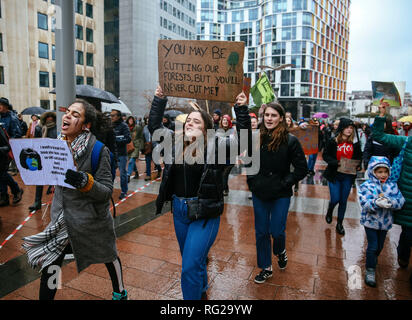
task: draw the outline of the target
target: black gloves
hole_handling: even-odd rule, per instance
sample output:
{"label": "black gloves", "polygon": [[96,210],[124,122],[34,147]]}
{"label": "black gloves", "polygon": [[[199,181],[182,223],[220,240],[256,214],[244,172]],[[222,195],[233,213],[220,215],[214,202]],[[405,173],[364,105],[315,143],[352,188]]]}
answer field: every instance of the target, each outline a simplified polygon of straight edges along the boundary
{"label": "black gloves", "polygon": [[85,187],[87,185],[88,181],[88,176],[86,173],[82,172],[76,172],[72,170],[69,169],[66,173],[65,178],[66,178],[64,182],[71,185],[77,189],[81,189]]}

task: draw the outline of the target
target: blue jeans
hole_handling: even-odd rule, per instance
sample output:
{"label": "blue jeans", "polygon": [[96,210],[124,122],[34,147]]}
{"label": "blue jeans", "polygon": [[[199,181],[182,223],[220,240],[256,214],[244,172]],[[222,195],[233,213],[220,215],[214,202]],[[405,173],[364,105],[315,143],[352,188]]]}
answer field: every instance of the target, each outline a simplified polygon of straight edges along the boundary
{"label": "blue jeans", "polygon": [[118,166],[120,173],[120,178],[121,190],[123,194],[126,194],[128,190],[128,186],[127,173],[126,167],[128,158],[127,156],[118,156]]}
{"label": "blue jeans", "polygon": [[308,160],[308,170],[310,171],[314,171],[315,166],[318,155],[318,153],[314,154],[309,155]]}
{"label": "blue jeans", "polygon": [[347,206],[347,200],[349,196],[352,186],[353,182],[353,178],[351,175],[343,174],[338,173],[335,182],[329,182],[330,200],[329,207],[334,209],[338,203],[339,204],[338,211],[338,222],[343,222]]}
{"label": "blue jeans", "polygon": [[409,262],[410,258],[410,254],[412,245],[412,227],[410,227],[402,226],[402,230],[399,241],[397,249],[398,254],[398,258],[406,262]]}
{"label": "blue jeans", "polygon": [[20,190],[19,186],[18,185],[7,171],[2,171],[4,172],[0,172],[0,193],[5,197],[8,193],[7,186],[9,186],[13,195],[16,195]]}
{"label": "blue jeans", "polygon": [[178,241],[182,258],[182,263],[181,286],[184,300],[200,300],[203,292],[207,290],[208,286],[207,269],[206,261],[208,253],[216,238],[220,223],[220,217],[208,220],[205,226],[205,220],[199,220],[192,222],[187,218],[187,206],[184,198],[179,198],[173,195],[173,217],[176,236]]}
{"label": "blue jeans", "polygon": [[366,268],[376,269],[377,261],[380,254],[383,249],[385,240],[386,239],[387,231],[385,230],[377,230],[365,227],[368,242],[368,246],[366,252]]}
{"label": "blue jeans", "polygon": [[290,203],[290,198],[283,198],[272,201],[262,201],[254,194],[252,194],[255,220],[256,247],[257,251],[257,263],[259,268],[264,269],[269,267],[272,265],[271,240],[270,236],[273,236],[273,253],[277,255],[283,252],[286,247],[286,225]]}
{"label": "blue jeans", "polygon": [[[147,176],[151,176],[151,170],[152,154],[150,153],[145,155],[146,167],[146,174]],[[162,169],[160,165],[155,163],[155,167],[160,173]]]}
{"label": "blue jeans", "polygon": [[134,170],[137,176],[138,174],[138,170],[136,164],[136,159],[138,158],[130,158],[129,161],[128,166],[128,170],[127,175],[130,177]]}

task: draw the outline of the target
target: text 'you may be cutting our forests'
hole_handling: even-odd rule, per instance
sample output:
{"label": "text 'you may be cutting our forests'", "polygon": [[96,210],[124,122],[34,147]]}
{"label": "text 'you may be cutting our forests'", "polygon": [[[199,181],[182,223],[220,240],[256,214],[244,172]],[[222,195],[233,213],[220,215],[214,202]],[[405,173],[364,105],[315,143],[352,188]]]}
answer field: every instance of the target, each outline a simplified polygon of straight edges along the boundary
{"label": "text 'you may be cutting our forests'", "polygon": [[243,74],[244,42],[204,41],[170,40],[159,40],[158,46],[159,62],[159,82],[166,96],[170,96],[218,101],[229,102],[234,102],[237,95],[242,91],[243,85]]}

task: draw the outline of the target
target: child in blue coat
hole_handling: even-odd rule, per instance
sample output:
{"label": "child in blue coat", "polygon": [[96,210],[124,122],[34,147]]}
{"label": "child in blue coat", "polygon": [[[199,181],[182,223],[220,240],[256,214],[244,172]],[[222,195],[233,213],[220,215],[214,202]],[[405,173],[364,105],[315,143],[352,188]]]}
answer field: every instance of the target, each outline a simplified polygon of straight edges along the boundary
{"label": "child in blue coat", "polygon": [[368,175],[369,179],[360,186],[359,191],[359,199],[362,209],[360,222],[365,228],[368,244],[366,255],[366,268],[365,283],[369,286],[376,287],[375,271],[377,263],[377,259],[383,248],[387,233],[392,228],[393,220],[393,211],[401,209],[405,202],[405,200],[398,188],[397,183],[390,178],[391,167],[390,160],[385,157],[375,156],[370,159],[368,166]]}

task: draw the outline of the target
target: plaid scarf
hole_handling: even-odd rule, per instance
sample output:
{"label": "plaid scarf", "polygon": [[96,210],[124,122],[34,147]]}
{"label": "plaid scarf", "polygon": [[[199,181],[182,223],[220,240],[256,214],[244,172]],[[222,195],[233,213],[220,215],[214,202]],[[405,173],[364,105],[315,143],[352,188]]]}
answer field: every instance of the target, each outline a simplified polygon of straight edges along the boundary
{"label": "plaid scarf", "polygon": [[[46,267],[52,264],[63,252],[69,241],[68,236],[67,227],[64,218],[64,211],[62,210],[59,215],[57,220],[54,224],[50,224],[43,232],[38,233],[38,234],[23,238],[24,242],[21,247],[27,252],[29,265],[33,268],[40,267],[40,272]],[[77,160],[85,154],[91,134],[89,131],[84,131],[71,143],[70,148],[73,154],[74,159]],[[59,136],[59,139],[65,139],[65,136]]]}

